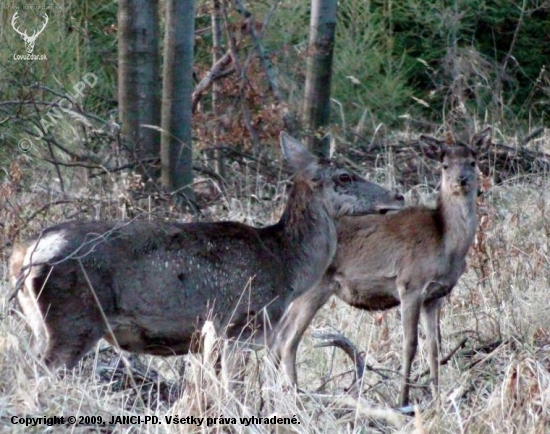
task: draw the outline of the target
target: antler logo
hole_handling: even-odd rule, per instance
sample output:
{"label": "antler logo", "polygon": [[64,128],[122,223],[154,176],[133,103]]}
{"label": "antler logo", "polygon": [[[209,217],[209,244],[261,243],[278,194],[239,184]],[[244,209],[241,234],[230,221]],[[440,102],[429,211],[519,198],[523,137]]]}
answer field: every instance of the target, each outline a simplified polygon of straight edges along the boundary
{"label": "antler logo", "polygon": [[12,26],[17,33],[22,37],[25,42],[25,45],[27,53],[32,54],[34,49],[35,42],[37,38],[42,32],[45,28],[49,20],[48,16],[45,12],[43,16],[44,22],[42,27],[39,31],[35,30],[31,36],[28,36],[26,30],[22,33],[16,25],[16,21],[18,17],[18,11],[16,11],[13,17],[11,22]]}

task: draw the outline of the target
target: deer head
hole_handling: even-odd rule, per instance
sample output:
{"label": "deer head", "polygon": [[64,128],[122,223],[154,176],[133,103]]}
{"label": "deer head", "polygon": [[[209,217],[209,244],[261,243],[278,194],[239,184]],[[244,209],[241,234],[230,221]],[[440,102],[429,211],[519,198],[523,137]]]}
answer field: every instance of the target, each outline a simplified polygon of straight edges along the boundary
{"label": "deer head", "polygon": [[34,49],[34,45],[37,38],[45,28],[47,24],[49,19],[46,13],[43,14],[44,22],[42,27],[39,31],[35,30],[31,36],[27,36],[27,31],[21,32],[17,26],[16,28],[16,21],[18,17],[18,11],[16,11],[12,19],[11,25],[14,29],[24,40],[27,53],[32,54]]}

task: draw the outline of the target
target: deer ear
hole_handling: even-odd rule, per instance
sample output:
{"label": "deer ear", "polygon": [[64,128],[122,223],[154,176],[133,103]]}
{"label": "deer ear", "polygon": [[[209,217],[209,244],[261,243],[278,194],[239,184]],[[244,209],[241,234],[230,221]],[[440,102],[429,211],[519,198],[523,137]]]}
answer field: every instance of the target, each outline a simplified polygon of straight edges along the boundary
{"label": "deer ear", "polygon": [[473,150],[478,154],[483,154],[487,152],[490,148],[491,144],[491,131],[492,133],[491,127],[489,127],[479,132],[472,137],[470,145]]}
{"label": "deer ear", "polygon": [[317,159],[301,142],[284,132],[280,132],[280,142],[283,154],[285,158],[294,171],[300,171],[311,167],[317,163]]}
{"label": "deer ear", "polygon": [[425,144],[422,147],[422,151],[428,158],[439,161],[442,159],[443,153],[445,149],[445,142],[437,139],[430,136],[421,135],[419,140]]}

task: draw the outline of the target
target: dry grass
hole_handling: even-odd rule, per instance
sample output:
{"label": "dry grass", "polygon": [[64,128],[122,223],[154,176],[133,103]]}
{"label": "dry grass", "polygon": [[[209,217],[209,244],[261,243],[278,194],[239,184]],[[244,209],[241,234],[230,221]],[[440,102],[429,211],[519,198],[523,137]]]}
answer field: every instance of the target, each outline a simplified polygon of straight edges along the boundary
{"label": "dry grass", "polygon": [[[432,402],[427,387],[413,389],[413,396],[420,404],[414,417],[405,417],[392,411],[398,392],[401,346],[401,328],[398,310],[372,314],[362,312],[332,299],[316,317],[300,348],[298,361],[302,392],[295,393],[265,359],[263,352],[249,354],[245,374],[232,379],[225,371],[216,376],[211,354],[171,358],[142,357],[129,359],[136,373],[131,381],[118,370],[108,369],[108,352],[97,349],[74,372],[48,373],[32,352],[29,330],[8,299],[6,250],[2,261],[2,320],[0,324],[0,431],[5,432],[45,432],[45,425],[29,428],[11,423],[11,416],[100,416],[107,422],[114,416],[156,416],[161,424],[88,427],[91,432],[287,432],[310,433],[348,432],[543,433],[550,430],[550,306],[546,293],[550,274],[549,247],[550,224],[546,216],[550,211],[549,178],[539,176],[494,187],[485,195],[480,211],[480,234],[470,256],[469,267],[448,301],[442,315],[443,355],[447,354],[465,338],[466,342],[441,370],[441,400]],[[273,221],[281,210],[283,185],[271,186],[252,172],[247,179],[242,178],[242,200],[225,198],[227,207],[223,215],[216,209],[212,209],[212,217],[230,218],[257,224]],[[327,328],[344,334],[363,351],[366,361],[376,372],[366,371],[359,395],[345,392],[352,380],[350,359],[334,348],[315,348],[312,331]],[[275,425],[256,424],[244,426],[239,417],[296,417],[299,424]],[[66,212],[52,209],[22,232],[68,217]],[[412,373],[425,385],[426,357],[422,343]],[[168,424],[166,417],[205,417],[201,426]],[[18,197],[19,204],[32,214],[34,196]],[[161,393],[146,381],[153,378],[165,388]],[[73,432],[73,426],[55,427],[54,432]],[[421,193],[421,200],[430,202],[434,192]],[[179,393],[174,399],[166,389],[171,384]],[[111,219],[123,216],[121,211],[106,213]],[[106,215],[96,209],[87,216]],[[259,200],[268,191],[271,201]],[[206,418],[219,419],[206,427]],[[213,352],[222,351],[215,344]]]}

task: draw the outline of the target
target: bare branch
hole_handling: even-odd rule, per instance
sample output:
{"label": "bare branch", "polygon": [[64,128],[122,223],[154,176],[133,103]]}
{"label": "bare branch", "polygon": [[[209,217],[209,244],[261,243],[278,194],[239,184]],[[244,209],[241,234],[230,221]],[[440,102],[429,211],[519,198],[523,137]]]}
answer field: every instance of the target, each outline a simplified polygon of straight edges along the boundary
{"label": "bare branch", "polygon": [[[450,352],[450,353],[439,361],[439,365],[442,366],[446,365],[460,348],[464,347],[467,341],[467,337],[464,337]],[[415,377],[412,382],[418,382],[420,378],[429,374],[429,369],[426,369]]]}
{"label": "bare branch", "polygon": [[[276,104],[280,106],[283,101],[279,88],[277,77],[271,61],[269,59],[261,42],[261,38],[269,20],[274,12],[279,2],[277,0],[269,12],[261,28],[260,34],[258,34],[254,25],[254,20],[252,15],[246,8],[242,0],[235,0],[237,10],[244,18],[247,22],[251,37],[268,81],[269,87],[274,97]],[[284,110],[283,117],[283,122],[287,131],[292,131],[292,124],[288,110]]]}
{"label": "bare branch", "polygon": [[252,124],[252,118],[249,110],[246,104],[246,100],[243,83],[246,77],[237,55],[237,48],[236,43],[233,37],[229,32],[227,8],[227,0],[222,1],[222,14],[224,21],[231,54],[236,71],[241,81],[240,90],[240,99],[243,116],[244,121],[253,143],[253,149],[258,150],[259,148],[259,136]]}
{"label": "bare branch", "polygon": [[254,43],[259,58],[268,80],[269,86],[275,98],[277,104],[280,104],[282,100],[279,90],[278,82],[271,63],[267,57],[265,50],[256,31],[252,14],[246,9],[242,0],[235,0],[237,7],[237,11],[244,17],[247,22],[251,37]]}
{"label": "bare branch", "polygon": [[521,143],[523,146],[527,145],[530,141],[540,136],[544,131],[544,127],[539,127],[534,130],[526,136],[525,136],[521,142]]}
{"label": "bare branch", "polygon": [[232,55],[229,49],[213,66],[210,70],[196,86],[192,96],[192,109],[194,114],[204,93],[211,88],[215,81],[227,76],[234,72],[235,68],[228,68],[232,61]]}

